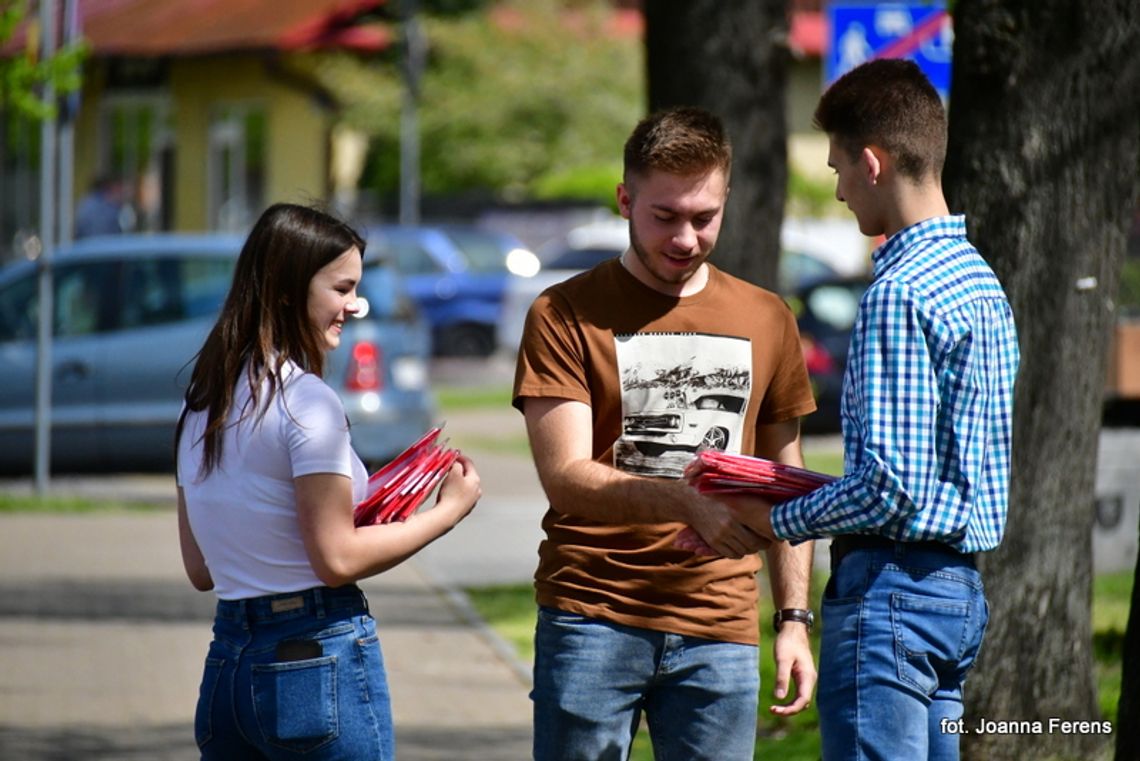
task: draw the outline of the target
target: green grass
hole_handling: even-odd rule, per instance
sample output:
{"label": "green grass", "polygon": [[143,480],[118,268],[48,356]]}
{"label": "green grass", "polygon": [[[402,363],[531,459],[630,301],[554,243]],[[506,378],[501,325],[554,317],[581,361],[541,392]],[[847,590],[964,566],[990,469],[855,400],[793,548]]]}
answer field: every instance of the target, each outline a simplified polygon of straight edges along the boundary
{"label": "green grass", "polygon": [[123,511],[142,512],[166,510],[170,509],[170,505],[114,500],[96,500],[87,498],[54,496],[39,497],[31,495],[0,493],[0,514],[13,513],[86,513]]}
{"label": "green grass", "polygon": [[809,441],[804,450],[805,466],[811,470],[832,475],[842,475],[843,469],[843,457],[842,452],[834,451],[814,451]]}
{"label": "green grass", "polygon": [[512,387],[508,385],[504,386],[497,385],[493,386],[470,387],[456,386],[442,386],[434,388],[437,402],[444,417],[451,411],[471,411],[485,409],[505,409],[510,407],[512,396]]}
{"label": "green grass", "polygon": [[[1130,571],[1099,576],[1095,581],[1093,602],[1094,650],[1100,707],[1105,719],[1115,722],[1120,690],[1123,639],[1128,617],[1133,575]],[[771,636],[763,636],[762,641],[760,710],[758,714],[757,758],[777,755],[784,761],[814,761],[819,758],[818,715],[814,705],[799,715],[785,719],[771,716],[768,709],[772,702],[771,688],[774,683],[774,665],[771,653]],[[475,608],[494,630],[514,646],[521,660],[527,664],[533,661],[533,635],[535,616],[533,589],[529,583],[488,587],[470,588],[465,590]],[[635,740],[631,757],[632,761],[650,761],[654,757],[644,727]],[[762,623],[771,620],[772,608],[768,595],[762,594],[759,616]],[[817,574],[814,580],[814,609],[819,610],[819,597],[825,584],[826,574]],[[818,661],[818,631],[813,634],[813,651]]]}
{"label": "green grass", "polygon": [[1126,571],[1098,576],[1094,579],[1093,596],[1093,646],[1099,706],[1103,716],[1115,723],[1121,688],[1123,647],[1128,618],[1134,575],[1132,571]]}

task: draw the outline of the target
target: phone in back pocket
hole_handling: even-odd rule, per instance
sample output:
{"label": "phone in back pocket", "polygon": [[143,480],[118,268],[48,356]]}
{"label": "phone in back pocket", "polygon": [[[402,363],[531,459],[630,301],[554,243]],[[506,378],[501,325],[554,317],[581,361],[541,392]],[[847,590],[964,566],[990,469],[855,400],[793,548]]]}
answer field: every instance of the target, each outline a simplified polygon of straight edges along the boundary
{"label": "phone in back pocket", "polygon": [[285,662],[298,661],[318,658],[323,655],[323,647],[319,641],[310,639],[295,639],[291,640],[283,640],[276,645],[275,658],[277,662]]}

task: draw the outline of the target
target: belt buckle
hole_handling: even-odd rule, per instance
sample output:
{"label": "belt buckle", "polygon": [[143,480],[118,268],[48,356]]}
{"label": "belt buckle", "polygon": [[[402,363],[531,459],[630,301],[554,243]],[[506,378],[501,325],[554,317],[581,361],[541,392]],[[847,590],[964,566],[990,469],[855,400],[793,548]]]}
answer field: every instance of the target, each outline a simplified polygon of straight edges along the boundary
{"label": "belt buckle", "polygon": [[285,598],[272,600],[270,607],[272,613],[281,613],[296,610],[303,608],[305,603],[303,595],[297,595]]}

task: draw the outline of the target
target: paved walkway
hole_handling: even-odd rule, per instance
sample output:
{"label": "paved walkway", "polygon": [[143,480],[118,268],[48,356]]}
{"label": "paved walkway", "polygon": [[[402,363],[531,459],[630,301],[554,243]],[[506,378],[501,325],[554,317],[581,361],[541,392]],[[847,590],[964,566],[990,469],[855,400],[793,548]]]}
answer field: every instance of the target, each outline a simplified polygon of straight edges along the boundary
{"label": "paved walkway", "polygon": [[[16,515],[0,517],[0,759],[196,759],[191,722],[212,613],[212,595],[194,592],[181,574],[173,512],[71,516]],[[530,757],[530,708],[524,671],[453,595],[439,589],[410,563],[363,584],[377,619],[390,676],[400,761],[472,760],[503,761]]]}
{"label": "paved walkway", "polygon": [[[74,515],[0,514],[0,758],[27,761],[188,761],[199,758],[193,743],[192,721],[202,664],[210,634],[214,595],[193,591],[183,573],[178,548],[171,476],[132,476],[52,479],[53,493],[165,503],[171,508],[156,512]],[[511,761],[530,758],[529,668],[476,617],[454,585],[526,581],[534,569],[543,501],[530,459],[479,451],[477,455],[485,496],[472,517],[411,561],[362,584],[378,623],[392,694],[399,761]],[[480,415],[447,423],[448,433],[456,438],[520,436],[522,417],[514,412],[490,420]],[[0,482],[0,489],[30,492],[29,482]]]}

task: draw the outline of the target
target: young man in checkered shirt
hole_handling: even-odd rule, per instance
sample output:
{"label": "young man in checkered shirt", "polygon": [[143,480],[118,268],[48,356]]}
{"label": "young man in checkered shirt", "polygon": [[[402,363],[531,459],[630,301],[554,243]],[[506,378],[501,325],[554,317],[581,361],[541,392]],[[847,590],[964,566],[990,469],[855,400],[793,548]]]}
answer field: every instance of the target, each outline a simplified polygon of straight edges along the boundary
{"label": "young man in checkered shirt", "polygon": [[997,547],[1003,535],[1008,501],[1013,389],[1020,356],[1012,311],[994,272],[967,239],[964,217],[950,215],[940,186],[946,144],[946,115],[937,93],[912,61],[880,60],[864,64],[839,79],[820,99],[815,122],[830,138],[829,164],[837,175],[837,198],[852,210],[863,234],[887,238],[873,254],[873,279],[862,300],[852,335],[842,403],[845,476],[809,495],[758,511],[758,530],[773,539],[797,542],[832,536],[832,575],[824,595],[819,704],[824,759],[958,759],[963,683],[981,645],[989,613],[973,555]]}

